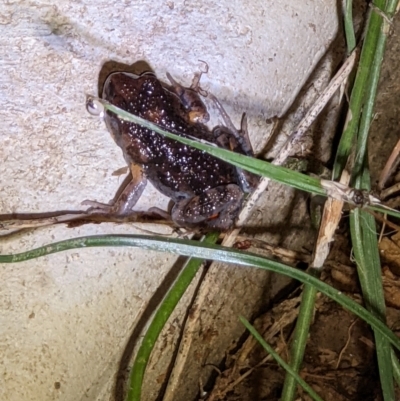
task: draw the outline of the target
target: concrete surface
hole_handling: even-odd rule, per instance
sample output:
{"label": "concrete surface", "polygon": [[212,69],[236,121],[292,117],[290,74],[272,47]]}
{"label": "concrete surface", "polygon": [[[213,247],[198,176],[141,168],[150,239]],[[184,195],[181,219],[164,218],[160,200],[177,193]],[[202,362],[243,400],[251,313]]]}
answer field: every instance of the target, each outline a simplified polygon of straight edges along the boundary
{"label": "concrete surface", "polygon": [[[97,94],[98,74],[103,64],[110,60],[128,64],[144,59],[163,79],[167,70],[184,84],[190,84],[192,75],[202,67],[199,59],[207,62],[210,68],[201,85],[220,99],[238,126],[242,111],[248,112],[250,134],[256,150],[265,144],[265,119],[275,115],[283,115],[336,34],[338,25],[335,1],[284,2],[264,1],[195,2],[187,1],[62,1],[16,1],[2,4],[0,19],[0,115],[2,123],[0,131],[0,214],[18,212],[33,213],[67,209],[80,209],[81,200],[92,199],[105,202],[112,198],[122,179],[111,174],[125,164],[120,151],[113,143],[102,122],[88,115],[85,109],[85,93]],[[112,392],[119,363],[127,342],[138,323],[144,325],[142,312],[147,311],[165,278],[177,259],[171,255],[131,249],[85,249],[66,252],[19,264],[0,266],[0,352],[3,356],[0,366],[0,399],[5,400],[108,400],[113,398]],[[71,229],[63,227],[46,228],[12,239],[0,241],[1,254],[17,252],[62,239],[101,233],[137,233],[139,229],[131,226],[105,224]],[[160,384],[181,326],[188,295],[168,327],[171,336],[160,352],[168,361],[150,371],[157,383],[142,399],[150,400]],[[168,202],[150,187],[138,208],[147,208],[148,204],[165,207]],[[241,296],[251,312],[251,297],[245,292]]]}

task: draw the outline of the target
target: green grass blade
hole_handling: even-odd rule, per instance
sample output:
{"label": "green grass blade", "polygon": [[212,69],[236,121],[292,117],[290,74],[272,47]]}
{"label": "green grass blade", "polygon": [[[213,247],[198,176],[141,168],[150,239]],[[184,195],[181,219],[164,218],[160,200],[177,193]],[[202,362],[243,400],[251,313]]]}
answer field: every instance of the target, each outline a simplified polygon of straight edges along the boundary
{"label": "green grass blade", "polygon": [[354,50],[356,46],[356,42],[353,23],[353,19],[352,10],[353,4],[352,0],[346,0],[345,3],[344,24],[346,40],[347,48],[347,53],[349,54]]}
{"label": "green grass blade", "polygon": [[[308,284],[304,286],[301,301],[298,318],[297,317],[296,325],[290,349],[290,366],[292,371],[298,376],[304,356],[307,341],[314,312],[314,308],[317,291],[315,286]],[[296,394],[298,381],[294,375],[292,373],[286,375],[282,392],[281,400],[286,401],[293,400]],[[314,273],[317,277],[317,272],[313,270],[309,273]]]}
{"label": "green grass blade", "polygon": [[[361,210],[354,210],[350,216],[351,235],[360,283],[366,307],[384,322],[386,312],[378,244],[376,230],[376,225],[373,217]],[[370,189],[370,180],[367,165],[367,149],[369,129],[373,116],[373,111],[388,30],[387,24],[373,7],[372,14],[376,14],[375,19],[380,22],[380,28],[377,38],[376,48],[368,81],[368,89],[363,100],[363,109],[356,144],[356,157],[352,175],[355,188],[360,189]],[[389,401],[393,400],[395,396],[393,377],[393,368],[397,368],[392,361],[392,352],[390,344],[380,333],[375,331],[375,341],[383,399]],[[390,18],[395,10],[397,0],[388,2],[386,11]]]}
{"label": "green grass blade", "polygon": [[0,255],[0,263],[15,263],[70,249],[93,247],[115,246],[119,247],[124,246],[139,247],[144,249],[167,252],[193,257],[258,268],[282,274],[307,284],[314,285],[316,289],[329,297],[365,321],[378,331],[393,345],[400,350],[400,340],[383,322],[354,301],[344,295],[339,291],[309,274],[278,262],[267,259],[257,255],[211,244],[201,244],[196,241],[139,235],[133,236],[110,235],[106,236],[89,236],[59,242],[14,255]]}
{"label": "green grass blade", "polygon": [[[263,338],[256,330],[244,317],[240,317],[240,320],[243,324],[263,347],[277,362],[281,367],[285,369],[287,373],[291,375],[295,381],[297,383],[302,386],[305,391],[311,396],[313,400],[318,401],[324,401],[298,374],[294,369],[285,362]],[[282,396],[280,400],[285,400],[284,396]]]}
{"label": "green grass blade", "polygon": [[[368,89],[365,96],[362,115],[357,140],[357,146],[356,157],[352,174],[353,181],[358,179],[358,185],[354,186],[359,189],[364,188],[369,189],[369,186],[363,187],[360,185],[367,156],[367,148],[370,124],[371,124],[373,116],[373,112],[379,80],[382,63],[387,39],[388,29],[388,23],[380,16],[379,16],[373,8],[372,13],[377,14],[376,18],[380,21],[380,29],[377,39],[376,48],[372,62],[371,69],[368,81]],[[389,0],[386,12],[387,18],[392,18],[395,11],[398,0]]]}
{"label": "green grass blade", "polygon": [[392,348],[391,350],[391,357],[392,361],[393,371],[394,378],[398,386],[400,386],[400,364],[398,358]]}
{"label": "green grass blade", "polygon": [[[267,162],[233,152],[192,139],[173,134],[146,120],[137,116],[131,114],[119,108],[104,102],[104,107],[109,110],[117,114],[124,119],[141,125],[169,138],[206,152],[220,159],[243,169],[254,173],[258,175],[270,178],[276,181],[300,190],[318,195],[327,196],[326,190],[323,188],[319,179],[281,166],[277,166]],[[392,209],[388,209],[378,205],[372,206],[368,205],[364,208],[382,212],[400,218],[400,212]]]}
{"label": "green grass blade", "polygon": [[[163,328],[179,301],[194,278],[204,260],[197,258],[190,258],[175,282],[168,292],[154,316],[144,336],[136,356],[131,370],[126,401],[140,401],[141,397],[141,391],[146,367],[148,363],[151,353],[160,334]],[[217,241],[219,234],[215,233],[209,233],[204,239],[204,243],[214,243]]]}
{"label": "green grass blade", "polygon": [[[338,180],[345,166],[353,144],[357,135],[358,129],[363,103],[368,81],[370,74],[377,44],[379,32],[382,25],[381,17],[374,12],[371,12],[366,31],[366,35],[360,57],[360,60],[350,101],[348,114],[350,118],[341,138],[336,156],[333,172],[333,179]],[[385,7],[385,0],[376,0],[375,5],[382,9]]]}
{"label": "green grass blade", "polygon": [[294,171],[284,167],[274,165],[265,161],[233,152],[192,139],[177,135],[164,130],[157,125],[137,116],[131,114],[115,106],[109,104],[105,102],[104,107],[109,110],[118,115],[125,120],[139,124],[145,127],[169,138],[206,152],[218,158],[228,162],[238,167],[254,173],[258,175],[265,176],[294,188],[316,194],[325,196],[326,192],[320,185],[319,179]]}
{"label": "green grass blade", "polygon": [[[374,313],[380,320],[385,321],[385,303],[383,291],[380,262],[379,255],[376,232],[376,225],[373,217],[367,213],[361,210],[354,210],[350,217],[351,235],[355,258],[357,263],[357,269],[364,301],[367,309]],[[394,391],[390,344],[379,332],[375,332],[375,342],[382,390],[384,399],[389,401],[394,400]]]}

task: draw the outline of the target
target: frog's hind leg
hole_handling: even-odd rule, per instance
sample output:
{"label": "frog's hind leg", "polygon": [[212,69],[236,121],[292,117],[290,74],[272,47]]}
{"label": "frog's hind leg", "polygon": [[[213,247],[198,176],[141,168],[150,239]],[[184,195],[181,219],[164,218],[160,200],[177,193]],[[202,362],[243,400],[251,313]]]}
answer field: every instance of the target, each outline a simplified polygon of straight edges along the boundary
{"label": "frog's hind leg", "polygon": [[221,116],[223,120],[226,127],[230,132],[238,141],[241,145],[246,155],[251,156],[255,156],[253,151],[248,133],[247,117],[245,113],[243,114],[241,122],[241,129],[237,130],[229,116],[222,105],[219,101],[213,94],[209,93],[209,97],[213,101]]}
{"label": "frog's hind leg", "polygon": [[192,198],[188,198],[180,201],[175,204],[171,212],[171,217],[174,222],[181,226],[188,227],[197,225],[213,229],[225,231],[232,227],[241,207],[243,201],[244,195],[241,189],[236,184],[229,184],[212,188],[199,195]]}
{"label": "frog's hind leg", "polygon": [[[247,121],[245,113],[242,118],[240,134],[235,130],[234,132],[226,126],[222,126],[216,127],[213,131],[215,137],[215,141],[220,147],[231,150],[231,151],[253,157],[254,155],[249,139],[247,131]],[[259,176],[244,170],[236,168],[238,179],[241,187],[244,192],[249,193],[253,191],[257,186],[259,182]]]}
{"label": "frog's hind leg", "polygon": [[96,201],[88,200],[83,201],[82,205],[92,206],[86,211],[91,214],[97,214],[97,213],[121,216],[127,216],[133,212],[133,208],[142,194],[147,184],[147,179],[142,173],[140,166],[132,164],[130,168],[131,172],[130,175],[130,179],[126,180],[118,191],[115,197],[107,204],[101,203]]}

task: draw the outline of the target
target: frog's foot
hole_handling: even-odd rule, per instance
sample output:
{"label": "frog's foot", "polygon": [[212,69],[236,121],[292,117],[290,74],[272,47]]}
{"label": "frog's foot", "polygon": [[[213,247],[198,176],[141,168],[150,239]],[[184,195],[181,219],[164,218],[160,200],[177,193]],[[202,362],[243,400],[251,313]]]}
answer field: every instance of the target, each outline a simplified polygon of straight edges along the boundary
{"label": "frog's foot", "polygon": [[171,214],[172,220],[181,226],[188,227],[196,225],[205,226],[209,228],[225,231],[232,227],[241,207],[244,195],[241,189],[236,184],[229,184],[210,189],[199,195],[192,198],[188,198],[176,203],[173,208]]}
{"label": "frog's foot", "polygon": [[82,201],[81,204],[83,206],[89,206],[89,208],[86,212],[89,214],[95,213],[95,211],[106,211],[112,207],[110,204],[107,204],[87,199],[87,200]]}
{"label": "frog's foot", "polygon": [[168,79],[171,83],[171,91],[177,95],[180,100],[183,107],[187,113],[189,121],[193,123],[204,123],[208,122],[210,117],[206,107],[199,95],[203,95],[202,91],[200,87],[193,88],[193,83],[190,88],[186,88],[179,84],[167,71],[166,75]]}
{"label": "frog's foot", "polygon": [[89,207],[86,211],[87,214],[91,214],[116,215],[125,215],[128,213],[121,213],[120,209],[120,205],[116,203],[114,205],[112,201],[108,204],[95,201],[91,200],[85,200],[80,204],[85,206],[89,206]]}
{"label": "frog's foot", "polygon": [[155,214],[168,221],[172,221],[170,213],[161,209],[157,207],[152,207],[146,212],[153,214]]}
{"label": "frog's foot", "polygon": [[126,216],[133,212],[133,207],[136,203],[140,196],[136,194],[129,196],[122,193],[116,201],[112,200],[108,203],[103,203],[87,199],[82,202],[81,205],[90,206],[86,211],[86,213],[91,214],[103,214],[121,216]]}

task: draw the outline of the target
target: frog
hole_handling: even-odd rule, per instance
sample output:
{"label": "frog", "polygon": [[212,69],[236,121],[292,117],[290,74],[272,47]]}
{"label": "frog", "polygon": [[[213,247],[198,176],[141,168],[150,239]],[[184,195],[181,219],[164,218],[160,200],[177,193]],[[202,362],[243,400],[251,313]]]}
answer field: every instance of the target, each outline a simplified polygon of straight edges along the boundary
{"label": "frog", "polygon": [[[247,174],[231,165],[204,152],[165,137],[138,124],[121,119],[114,113],[107,110],[102,113],[106,125],[116,143],[120,147],[131,172],[132,178],[116,198],[107,205],[94,201],[83,202],[92,207],[88,210],[93,213],[103,212],[120,215],[129,214],[140,197],[148,180],[161,193],[171,199],[173,204],[170,214],[171,219],[178,227],[225,231],[233,227],[247,193],[252,191],[259,177]],[[145,72],[139,75],[126,72],[113,72],[107,78],[103,87],[102,98],[111,104],[158,125],[168,131],[184,137],[196,138],[244,154],[253,156],[252,151],[242,143],[248,143],[247,125],[242,124],[241,132],[236,130],[217,99],[213,98],[231,128],[224,126],[218,126],[211,130],[204,124],[210,118],[207,109],[200,97],[198,80],[193,81],[197,83],[188,89],[167,74],[170,84],[160,81],[153,72]],[[90,109],[95,106],[89,102],[87,106],[89,112],[96,114]]]}

